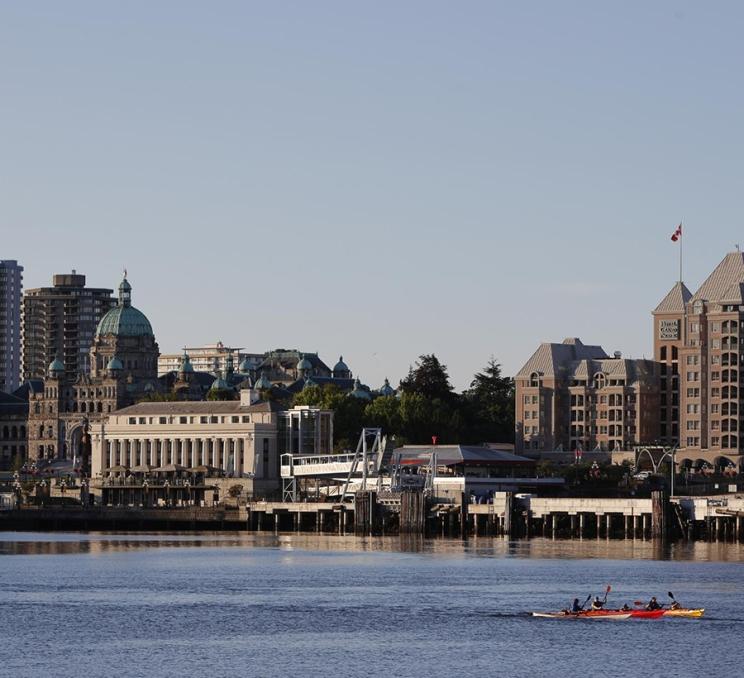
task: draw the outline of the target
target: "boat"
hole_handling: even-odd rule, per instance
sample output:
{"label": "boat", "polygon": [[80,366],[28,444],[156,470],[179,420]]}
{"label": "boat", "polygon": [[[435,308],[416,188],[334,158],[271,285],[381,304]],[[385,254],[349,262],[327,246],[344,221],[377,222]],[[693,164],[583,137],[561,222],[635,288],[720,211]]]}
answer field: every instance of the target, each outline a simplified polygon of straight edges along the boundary
{"label": "boat", "polygon": [[705,609],[703,608],[678,608],[676,609],[667,609],[663,611],[663,616],[668,617],[699,618],[703,617]]}
{"label": "boat", "polygon": [[632,615],[631,611],[611,610],[589,610],[575,613],[567,611],[553,612],[532,612],[532,617],[549,618],[572,619],[595,619],[612,620],[616,621],[629,619]]}
{"label": "boat", "polygon": [[667,610],[662,609],[650,610],[640,609],[630,611],[631,616],[634,618],[654,619],[662,617]]}

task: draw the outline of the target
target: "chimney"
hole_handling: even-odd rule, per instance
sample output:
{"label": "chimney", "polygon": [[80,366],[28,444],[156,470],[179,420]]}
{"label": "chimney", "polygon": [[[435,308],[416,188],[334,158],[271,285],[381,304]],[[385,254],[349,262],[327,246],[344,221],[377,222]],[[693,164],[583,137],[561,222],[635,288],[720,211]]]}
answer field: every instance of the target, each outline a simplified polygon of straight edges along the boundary
{"label": "chimney", "polygon": [[615,351],[614,354],[614,358],[616,359],[620,359],[622,356],[622,352],[620,351]]}
{"label": "chimney", "polygon": [[246,407],[250,406],[254,404],[260,399],[260,395],[258,390],[252,388],[240,389],[240,401],[241,407]]}

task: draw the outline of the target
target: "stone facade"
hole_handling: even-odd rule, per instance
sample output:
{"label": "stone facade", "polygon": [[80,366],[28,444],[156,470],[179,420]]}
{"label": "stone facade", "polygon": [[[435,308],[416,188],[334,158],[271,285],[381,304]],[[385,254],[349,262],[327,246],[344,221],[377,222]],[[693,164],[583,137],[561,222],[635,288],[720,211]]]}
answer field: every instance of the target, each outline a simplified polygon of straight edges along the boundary
{"label": "stone facade", "polygon": [[575,337],[558,344],[543,343],[516,376],[516,450],[619,450],[658,440],[660,399],[659,380],[660,367],[653,361],[623,359],[619,353],[610,358],[601,347],[585,345]]}
{"label": "stone facade", "polygon": [[666,385],[662,390],[662,432],[669,443],[680,445],[677,460],[686,465],[699,465],[704,462],[721,467],[732,464],[741,469],[744,452],[744,438],[741,434],[744,400],[740,386],[744,381],[744,256],[739,250],[727,254],[694,294],[690,293],[682,282],[678,282],[654,311],[654,355],[666,369]]}
{"label": "stone facade", "polygon": [[[92,425],[92,477],[97,478],[105,477],[115,468],[139,473],[171,465],[184,468],[207,467],[213,475],[223,475],[250,481],[249,494],[256,496],[272,494],[280,489],[279,456],[292,447],[292,430],[302,439],[305,445],[302,451],[309,454],[328,454],[333,448],[332,412],[306,407],[294,408],[287,411],[274,402],[260,402],[256,391],[244,389],[239,401],[208,402],[155,402],[141,403],[115,412]],[[300,435],[300,422],[304,423],[311,436]]]}
{"label": "stone facade", "polygon": [[125,278],[119,288],[119,304],[100,319],[91,347],[89,359],[90,371],[71,376],[60,359],[56,359],[49,365],[46,378],[41,384],[32,385],[29,394],[28,454],[30,459],[77,459],[87,466],[90,453],[88,431],[90,424],[100,421],[107,415],[159,390],[160,386],[157,377],[158,347],[148,321],[138,310],[131,307],[131,287]]}

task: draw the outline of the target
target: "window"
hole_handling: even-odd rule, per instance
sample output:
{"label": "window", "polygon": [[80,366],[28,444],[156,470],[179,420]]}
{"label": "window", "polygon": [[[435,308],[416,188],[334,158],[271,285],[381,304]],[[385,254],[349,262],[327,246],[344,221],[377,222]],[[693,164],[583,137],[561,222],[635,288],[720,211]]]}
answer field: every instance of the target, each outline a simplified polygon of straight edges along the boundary
{"label": "window", "polygon": [[697,414],[699,411],[699,405],[690,403],[691,404],[687,404],[687,408],[686,409],[688,414]]}
{"label": "window", "polygon": [[687,397],[690,398],[698,398],[700,394],[700,389],[696,387],[694,388],[688,388],[687,391]]}
{"label": "window", "polygon": [[200,418],[200,422],[201,424],[205,424],[209,423],[208,418],[207,416],[201,416]]}
{"label": "window", "polygon": [[687,381],[689,382],[693,382],[698,381],[699,377],[699,373],[695,371],[688,371],[687,374]]}
{"label": "window", "polygon": [[167,424],[167,417],[159,417],[159,424],[163,425],[166,424]]}
{"label": "window", "polygon": [[686,356],[686,364],[689,365],[698,365],[699,363],[699,356],[697,355],[690,355]]}
{"label": "window", "polygon": [[131,425],[136,425],[137,421],[136,417],[129,417],[128,420],[128,424]]}
{"label": "window", "polygon": [[209,417],[209,423],[214,424],[220,423],[219,422],[219,417],[214,415]]}
{"label": "window", "polygon": [[187,424],[188,422],[188,417],[184,416],[180,416],[182,417],[179,417],[179,424]]}
{"label": "window", "polygon": [[240,419],[240,417],[238,416],[232,416],[231,419],[231,423],[239,423]]}
{"label": "window", "polygon": [[243,415],[242,418],[242,422],[245,423],[250,423],[250,416],[248,415]]}
{"label": "window", "polygon": [[710,410],[712,414],[718,414],[719,412],[719,404],[716,403],[711,405]]}

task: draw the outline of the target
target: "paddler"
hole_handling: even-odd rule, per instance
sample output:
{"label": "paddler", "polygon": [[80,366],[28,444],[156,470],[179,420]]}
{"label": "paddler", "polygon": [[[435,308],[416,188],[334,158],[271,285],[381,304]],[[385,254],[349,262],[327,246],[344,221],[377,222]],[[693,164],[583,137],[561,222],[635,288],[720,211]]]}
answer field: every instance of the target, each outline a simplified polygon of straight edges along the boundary
{"label": "paddler", "polygon": [[595,596],[592,602],[591,607],[593,610],[600,610],[603,608],[604,602],[597,596]]}
{"label": "paddler", "polygon": [[571,609],[571,613],[577,614],[583,611],[583,607],[580,603],[579,599],[575,598],[573,601]]}
{"label": "paddler", "polygon": [[646,610],[652,611],[661,609],[662,606],[659,604],[655,596],[650,598],[650,600],[645,607]]}

